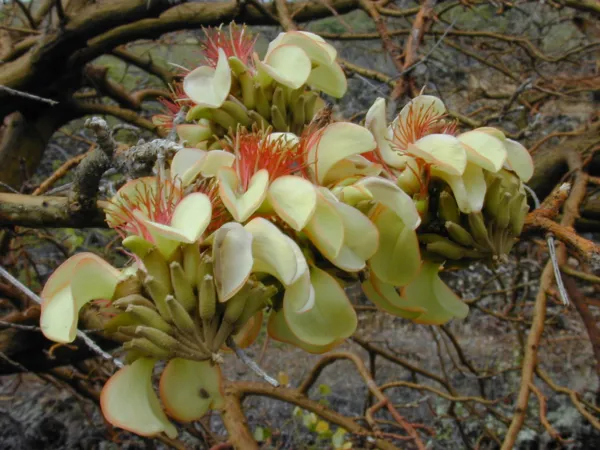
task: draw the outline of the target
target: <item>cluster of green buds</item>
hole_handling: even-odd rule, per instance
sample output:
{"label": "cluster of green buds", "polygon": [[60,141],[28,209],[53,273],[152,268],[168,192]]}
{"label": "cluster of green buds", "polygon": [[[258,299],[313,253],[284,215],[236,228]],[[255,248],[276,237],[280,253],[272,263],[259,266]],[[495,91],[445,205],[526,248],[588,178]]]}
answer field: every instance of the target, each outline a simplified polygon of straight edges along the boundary
{"label": "cluster of green buds", "polygon": [[526,193],[521,179],[512,172],[505,170],[495,173],[485,172],[486,192],[483,210],[465,214],[461,212],[451,191],[447,185],[440,184],[432,190],[437,192],[429,204],[428,216],[429,220],[418,234],[419,240],[431,259],[447,260],[452,262],[469,263],[474,260],[482,260],[493,263],[505,261],[508,254],[520,236],[529,208],[526,199]]}
{"label": "cluster of green buds", "polygon": [[[281,33],[271,44],[263,61],[256,56],[244,29],[234,27],[207,32],[206,65],[187,73],[175,102],[168,104],[173,115],[187,110],[187,121],[179,124],[166,115],[155,120],[163,126],[175,126],[182,148],[165,158],[158,158],[154,176],[135,179],[121,187],[106,209],[106,223],[123,237],[123,245],[132,256],[129,266],[120,271],[91,253],[78,253],[63,263],[48,280],[42,293],[41,329],[48,339],[66,343],[75,340],[79,311],[92,301],[100,308],[106,333],[123,343],[127,365],[109,379],[100,397],[103,413],[111,424],[144,435],[177,433],[167,415],[179,421],[192,421],[222,404],[220,365],[229,346],[251,345],[264,322],[271,338],[313,353],[325,353],[355,333],[358,316],[345,291],[349,283],[361,283],[364,294],[382,310],[417,323],[438,325],[468,315],[468,307],[438,276],[442,266],[475,260],[500,261],[518,238],[528,209],[522,184],[532,176],[534,166],[526,149],[494,128],[481,128],[458,134],[439,98],[420,94],[402,109],[392,124],[387,124],[384,99],[378,99],[368,111],[364,126],[348,122],[335,122],[326,114],[315,114],[323,104],[319,92],[341,97],[346,89],[346,79],[336,60],[336,50],[313,33],[297,32]],[[152,386],[152,374],[157,361],[166,361],[159,385],[160,401]]]}
{"label": "cluster of green buds", "polygon": [[[185,124],[176,125],[178,136],[192,147],[206,149],[220,148],[219,139],[241,126],[248,128],[256,126],[264,130],[271,128],[277,132],[292,132],[300,135],[304,128],[326,104],[318,93],[323,92],[336,97],[343,96],[348,86],[343,72],[336,60],[337,50],[316,34],[300,31],[282,33],[270,43],[264,58],[260,60],[253,48],[255,40],[248,33],[246,29],[232,24],[226,29],[205,30],[206,42],[204,46],[205,64],[186,74],[181,85],[173,89],[174,95],[171,104],[176,106],[171,111],[178,112],[180,106],[188,107]],[[159,115],[154,121],[160,126],[170,125],[170,121]]]}

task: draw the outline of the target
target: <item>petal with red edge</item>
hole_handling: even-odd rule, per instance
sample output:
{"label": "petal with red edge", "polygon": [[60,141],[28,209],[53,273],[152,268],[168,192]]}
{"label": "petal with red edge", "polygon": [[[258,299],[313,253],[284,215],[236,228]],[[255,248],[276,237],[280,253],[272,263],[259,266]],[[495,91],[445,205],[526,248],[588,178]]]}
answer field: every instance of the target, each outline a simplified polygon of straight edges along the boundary
{"label": "petal with red edge", "polygon": [[177,430],[169,421],[162,409],[152,386],[152,374],[155,360],[147,358],[139,358],[129,366],[125,366],[114,374],[105,384],[100,397],[100,403],[103,414],[107,421],[115,426],[142,436],[154,436],[163,432],[171,438],[177,437]]}

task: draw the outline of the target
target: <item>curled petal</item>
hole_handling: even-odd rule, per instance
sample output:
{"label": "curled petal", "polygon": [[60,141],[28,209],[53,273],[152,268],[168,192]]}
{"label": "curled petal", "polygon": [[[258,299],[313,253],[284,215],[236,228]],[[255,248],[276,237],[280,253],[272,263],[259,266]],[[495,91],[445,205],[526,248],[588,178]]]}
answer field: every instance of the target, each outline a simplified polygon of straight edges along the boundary
{"label": "curled petal", "polygon": [[271,205],[279,217],[295,230],[299,231],[303,229],[311,218],[315,211],[317,203],[317,194],[315,188],[309,181],[299,177],[290,175],[277,178],[271,184],[268,191],[268,198]]}
{"label": "curled petal", "polygon": [[346,122],[338,122],[329,125],[324,129],[319,139],[315,139],[314,144],[308,149],[307,158],[309,166],[314,172],[315,177],[318,183],[322,184],[331,168],[338,162],[350,156],[371,151],[377,146],[372,134],[365,128],[355,124]]}
{"label": "curled petal", "polygon": [[176,206],[169,225],[165,225],[155,222],[149,220],[145,220],[145,224],[154,235],[158,235],[166,239],[184,243],[192,243],[198,241],[210,222],[212,213],[212,205],[208,196],[202,193],[192,193],[184,197]]}
{"label": "curled petal", "polygon": [[419,273],[421,265],[421,258],[417,236],[415,231],[405,225],[395,213],[390,209],[380,205],[371,213],[370,218],[379,233],[379,245],[377,251],[368,262],[371,273],[384,282],[396,286],[402,286],[411,282]]}
{"label": "curled petal", "polygon": [[267,331],[270,337],[275,340],[293,345],[307,352],[314,354],[321,354],[331,350],[342,342],[342,340],[338,340],[324,346],[313,345],[305,343],[296,337],[291,331],[286,323],[283,311],[273,312],[270,314],[267,327]]}
{"label": "curled petal", "polygon": [[168,414],[178,421],[187,422],[200,419],[211,409],[221,408],[223,401],[222,379],[220,368],[208,361],[195,361],[178,358],[169,361],[164,370],[160,379],[159,389],[160,397]]}
{"label": "curled petal", "polygon": [[242,288],[249,278],[254,262],[252,254],[252,234],[248,231],[239,223],[231,222],[224,225],[215,232],[213,239],[213,264],[214,278],[219,300],[222,302],[226,302]]}
{"label": "curled petal", "polygon": [[173,158],[170,169],[171,177],[173,179],[180,179],[183,186],[186,186],[192,182],[200,172],[201,169],[207,154],[207,151],[191,148],[183,148],[178,151]]}
{"label": "curled petal", "polygon": [[371,132],[376,140],[379,152],[384,162],[388,165],[395,168],[400,168],[404,167],[407,158],[391,148],[390,142],[393,135],[387,125],[386,114],[386,103],[384,98],[380,97],[373,104],[368,111],[365,118],[365,125]]}
{"label": "curled petal", "polygon": [[310,280],[315,292],[315,304],[309,311],[298,313],[290,309],[285,301],[283,309],[286,323],[293,334],[300,340],[311,345],[326,346],[352,335],[357,327],[357,319],[356,314],[342,287],[335,278],[324,271],[315,267],[310,268]]}
{"label": "curled petal", "polygon": [[100,403],[103,414],[107,421],[112,425],[143,436],[154,436],[163,432],[171,438],[177,437],[177,430],[169,421],[162,409],[159,401],[153,389],[151,378],[155,361],[149,358],[139,358],[134,363],[119,370],[108,380],[101,392]]}
{"label": "curled petal", "polygon": [[382,310],[396,316],[408,319],[415,319],[427,311],[421,306],[409,304],[405,299],[401,297],[394,286],[383,282],[375,277],[372,273],[369,279],[362,283],[362,289],[369,300]]}
{"label": "curled petal", "polygon": [[193,102],[202,107],[213,108],[219,108],[224,102],[229,94],[231,86],[231,73],[226,54],[222,49],[218,49],[219,58],[215,69],[206,65],[199,67],[187,74],[183,82],[183,88],[185,93]]}
{"label": "curled petal", "polygon": [[92,253],[81,253],[71,257],[56,269],[45,285],[41,293],[42,303],[40,326],[43,333],[50,340],[63,343],[72,342],[76,336],[79,311],[89,301],[97,299],[111,299],[117,286],[120,272],[105,261]]}
{"label": "curled petal", "polygon": [[315,303],[315,292],[310,280],[310,274],[308,270],[308,265],[306,269],[291,285],[286,287],[283,302],[288,311],[299,314],[304,313],[312,309]]}
{"label": "curled petal", "polygon": [[372,177],[365,177],[355,184],[356,187],[366,189],[371,195],[374,201],[378,202],[392,210],[404,223],[408,227],[413,230],[417,228],[421,222],[421,219],[412,198],[391,181],[382,178]]}
{"label": "curled petal", "polygon": [[212,150],[208,151],[201,167],[201,172],[202,176],[207,177],[213,177],[217,175],[218,171],[221,167],[231,167],[235,161],[235,157],[232,153],[222,150]]}
{"label": "curled petal", "polygon": [[459,135],[457,138],[465,147],[467,151],[467,159],[471,162],[491,172],[498,172],[503,166],[507,158],[507,151],[503,142],[489,133],[473,130]]}
{"label": "curled petal", "polygon": [[340,66],[335,62],[331,64],[322,64],[312,69],[312,70],[306,82],[310,87],[314,89],[337,98],[343,97],[347,90],[347,80],[344,72]]}
{"label": "curled petal", "polygon": [[184,124],[176,125],[177,134],[181,140],[186,141],[188,146],[197,146],[198,144],[211,138],[213,134],[213,132],[207,124]]}
{"label": "curled petal", "polygon": [[482,168],[474,164],[469,163],[463,175],[461,176],[455,176],[445,173],[432,170],[432,175],[436,176],[446,181],[451,188],[460,210],[466,214],[479,211],[482,209],[487,188]]}
{"label": "curled petal", "polygon": [[534,171],[534,165],[532,157],[526,148],[516,141],[509,139],[505,139],[504,144],[507,154],[507,165],[512,170],[525,182],[529,181],[533,175]]}
{"label": "curled petal", "polygon": [[252,272],[262,272],[270,274],[276,277],[280,282],[286,286],[294,282],[298,270],[297,263],[296,254],[292,246],[292,241],[297,247],[297,244],[282,233],[276,225],[261,217],[257,217],[246,224],[244,228],[252,234],[252,253],[254,260]]}
{"label": "curled petal", "polygon": [[309,238],[324,256],[331,260],[335,259],[341,250],[344,242],[344,225],[341,217],[334,207],[325,199],[321,193],[317,193],[317,203],[315,211],[304,229],[304,231]]}
{"label": "curled petal", "polygon": [[312,66],[311,61],[304,50],[294,45],[282,45],[273,49],[267,56],[263,62],[256,61],[257,67],[262,76],[266,75],[279,83],[292,89],[298,89],[307,82]]}
{"label": "curled petal", "polygon": [[435,165],[438,170],[446,172],[453,175],[460,175],[464,172],[467,162],[467,152],[459,140],[453,136],[444,134],[432,134],[419,139],[414,145],[409,144],[408,152],[415,156],[422,158],[427,162]]}
{"label": "curled petal", "polygon": [[410,284],[403,289],[402,296],[409,304],[419,305],[427,311],[413,320],[417,323],[441,325],[454,318],[465,318],[469,310],[468,306],[455,295],[452,291],[439,277],[439,263],[425,262],[417,278]]}
{"label": "curled petal", "polygon": [[335,61],[335,57],[337,53],[333,47],[333,56],[331,50],[332,46],[328,44],[318,36],[310,32],[290,31],[289,32],[281,33],[269,44],[265,59],[267,59],[275,50],[281,46],[287,45],[296,46],[303,50],[313,63],[329,65]]}
{"label": "curled petal", "polygon": [[237,222],[245,222],[261,206],[267,195],[267,190],[269,182],[269,174],[267,170],[261,169],[253,175],[245,192],[237,194],[240,190],[239,179],[233,168],[227,167],[221,167],[217,173],[217,178],[219,182],[219,190],[220,196],[225,206]]}
{"label": "curled petal", "polygon": [[349,272],[356,272],[361,270],[366,266],[366,261],[376,253],[379,242],[379,234],[377,228],[373,224],[366,216],[356,209],[341,202],[336,201],[331,203],[335,208],[342,219],[344,230],[344,243],[337,257],[331,261],[338,267]]}

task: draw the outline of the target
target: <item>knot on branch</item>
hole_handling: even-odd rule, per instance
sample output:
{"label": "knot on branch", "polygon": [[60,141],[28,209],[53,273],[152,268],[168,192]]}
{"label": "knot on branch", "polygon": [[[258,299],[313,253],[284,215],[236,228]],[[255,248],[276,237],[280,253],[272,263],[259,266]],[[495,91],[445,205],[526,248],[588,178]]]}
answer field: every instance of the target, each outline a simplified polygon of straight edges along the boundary
{"label": "knot on branch", "polygon": [[158,158],[162,158],[166,160],[172,159],[174,153],[184,147],[168,139],[156,139],[149,142],[140,141],[137,145],[120,154],[115,158],[114,165],[117,170],[127,174],[127,177],[131,179],[137,178],[151,174]]}

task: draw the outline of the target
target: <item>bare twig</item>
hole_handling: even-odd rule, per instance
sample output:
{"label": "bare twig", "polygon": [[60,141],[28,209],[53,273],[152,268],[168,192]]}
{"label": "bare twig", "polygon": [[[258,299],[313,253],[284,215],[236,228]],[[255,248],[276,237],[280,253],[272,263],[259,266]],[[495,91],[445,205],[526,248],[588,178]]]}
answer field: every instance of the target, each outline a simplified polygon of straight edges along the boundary
{"label": "bare twig", "polygon": [[59,102],[54,100],[27,93],[16,89],[10,88],[6,86],[0,85],[0,91],[3,91],[9,94],[25,98],[42,102],[47,103],[53,106],[58,104]]}
{"label": "bare twig", "polygon": [[275,387],[279,387],[280,385],[278,381],[269,375],[253,360],[241,349],[237,345],[233,339],[229,337],[226,342],[229,348],[233,350],[238,358],[248,366],[252,371],[271,385]]}

